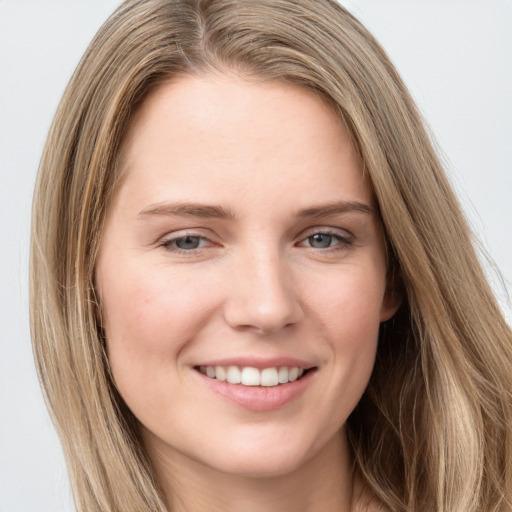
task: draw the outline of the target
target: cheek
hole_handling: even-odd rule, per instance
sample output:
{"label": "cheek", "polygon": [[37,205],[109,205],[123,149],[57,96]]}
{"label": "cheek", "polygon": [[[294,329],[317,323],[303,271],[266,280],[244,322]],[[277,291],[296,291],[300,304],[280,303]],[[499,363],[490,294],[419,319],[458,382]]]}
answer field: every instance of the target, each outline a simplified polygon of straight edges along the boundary
{"label": "cheek", "polygon": [[331,334],[330,338],[335,343],[354,345],[356,349],[359,343],[363,343],[367,340],[374,342],[379,327],[385,289],[385,280],[382,273],[371,268],[355,267],[339,276],[334,276],[330,279],[325,281],[322,293],[318,293],[315,302],[315,306],[321,316],[323,325]]}
{"label": "cheek", "polygon": [[344,414],[347,415],[355,407],[366,387],[374,366],[380,322],[380,316],[385,284],[380,273],[374,274],[370,271],[357,271],[345,276],[339,281],[333,281],[317,305],[324,335],[330,347],[328,358],[325,365],[331,365],[334,391],[330,396],[333,400],[332,407],[337,407],[338,402],[345,404]]}
{"label": "cheek", "polygon": [[123,270],[122,274],[129,276],[123,278],[117,270],[111,268],[108,273],[101,276],[102,288],[101,301],[108,355],[115,381],[126,400],[131,395],[149,393],[150,389],[166,389],[170,371],[180,376],[175,370],[182,349],[193,340],[194,336],[211,315],[215,308],[211,294],[204,294],[204,285],[198,285],[197,280],[187,279],[186,275],[176,275],[159,268],[156,272],[140,271],[132,266],[119,265]]}
{"label": "cheek", "polygon": [[130,276],[126,278],[111,272],[102,282],[105,292],[101,294],[102,309],[108,338],[112,340],[121,340],[147,350],[158,350],[162,341],[166,340],[168,345],[170,340],[175,340],[174,344],[179,345],[182,339],[187,339],[187,331],[199,322],[204,310],[202,302],[205,295],[203,286],[185,276],[177,276],[176,273],[162,271],[152,272],[127,269],[122,273]]}

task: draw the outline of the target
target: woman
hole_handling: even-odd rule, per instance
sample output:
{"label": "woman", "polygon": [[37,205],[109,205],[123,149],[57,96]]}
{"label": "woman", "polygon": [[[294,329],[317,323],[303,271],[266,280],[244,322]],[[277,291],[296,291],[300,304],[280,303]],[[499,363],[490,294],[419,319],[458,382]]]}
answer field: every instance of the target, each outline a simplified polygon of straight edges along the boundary
{"label": "woman", "polygon": [[32,259],[32,324],[35,352],[49,405],[64,446],[78,510],[280,510],[505,511],[511,508],[511,334],[497,306],[473,250],[468,229],[414,105],[391,63],[370,34],[337,3],[329,1],[145,1],[126,1],[104,25],[87,51],[62,100],[43,156],[34,203]]}

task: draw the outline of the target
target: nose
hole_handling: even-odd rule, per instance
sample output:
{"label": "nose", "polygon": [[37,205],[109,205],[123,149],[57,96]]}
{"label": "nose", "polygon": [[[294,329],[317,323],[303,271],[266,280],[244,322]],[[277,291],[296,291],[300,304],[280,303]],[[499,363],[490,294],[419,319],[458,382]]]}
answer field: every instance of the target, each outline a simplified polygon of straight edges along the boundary
{"label": "nose", "polygon": [[241,256],[237,262],[231,270],[226,301],[224,307],[224,320],[235,330],[248,330],[264,334],[270,334],[275,333],[286,327],[291,326],[299,322],[303,316],[303,312],[299,299],[295,281],[285,259],[277,253],[271,254],[265,251],[264,253]]}

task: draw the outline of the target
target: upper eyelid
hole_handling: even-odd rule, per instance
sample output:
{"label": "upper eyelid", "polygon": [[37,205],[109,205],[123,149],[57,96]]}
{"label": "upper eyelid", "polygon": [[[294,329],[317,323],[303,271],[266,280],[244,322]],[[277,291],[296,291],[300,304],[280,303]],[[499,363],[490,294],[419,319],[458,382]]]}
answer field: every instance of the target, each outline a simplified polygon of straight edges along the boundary
{"label": "upper eyelid", "polygon": [[190,229],[186,228],[184,229],[175,231],[164,234],[166,235],[161,236],[159,240],[162,242],[165,241],[170,241],[182,238],[189,236],[192,237],[196,237],[210,240],[214,237],[210,234],[206,234],[199,229],[192,228]]}
{"label": "upper eyelid", "polygon": [[161,238],[162,243],[163,242],[171,242],[177,240],[178,240],[189,237],[202,239],[205,240],[211,241],[209,237],[202,235],[194,233],[184,233],[186,234],[181,234],[177,236],[175,235],[171,235],[169,236],[167,235]]}
{"label": "upper eyelid", "polygon": [[316,226],[303,230],[297,238],[300,239],[306,238],[315,234],[324,234],[335,235],[339,236],[343,238],[353,238],[353,234],[349,231],[345,229],[325,226]]}

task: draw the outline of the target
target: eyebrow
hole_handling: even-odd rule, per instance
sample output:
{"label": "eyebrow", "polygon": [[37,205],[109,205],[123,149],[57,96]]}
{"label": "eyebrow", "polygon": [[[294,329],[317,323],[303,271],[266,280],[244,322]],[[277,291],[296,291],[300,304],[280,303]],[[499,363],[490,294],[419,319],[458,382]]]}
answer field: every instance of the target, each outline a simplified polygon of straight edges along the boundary
{"label": "eyebrow", "polygon": [[186,216],[204,218],[235,219],[235,214],[221,206],[215,205],[207,205],[199,203],[186,203],[160,203],[149,206],[140,211],[138,215],[145,216],[151,215]]}
{"label": "eyebrow", "polygon": [[352,212],[359,212],[367,214],[371,214],[375,211],[372,207],[364,203],[356,201],[338,201],[340,202],[331,203],[312,207],[300,210],[297,215],[301,219],[325,217],[327,216]]}
{"label": "eyebrow", "polygon": [[[199,203],[159,203],[150,205],[139,212],[141,216],[161,215],[166,216],[185,216],[202,218],[235,219],[236,215],[231,211],[219,205],[210,205]],[[311,207],[299,210],[296,215],[299,219],[318,218],[327,216],[352,212],[359,212],[367,214],[372,214],[375,209],[364,203],[356,201],[340,201],[338,202],[325,204]]]}

